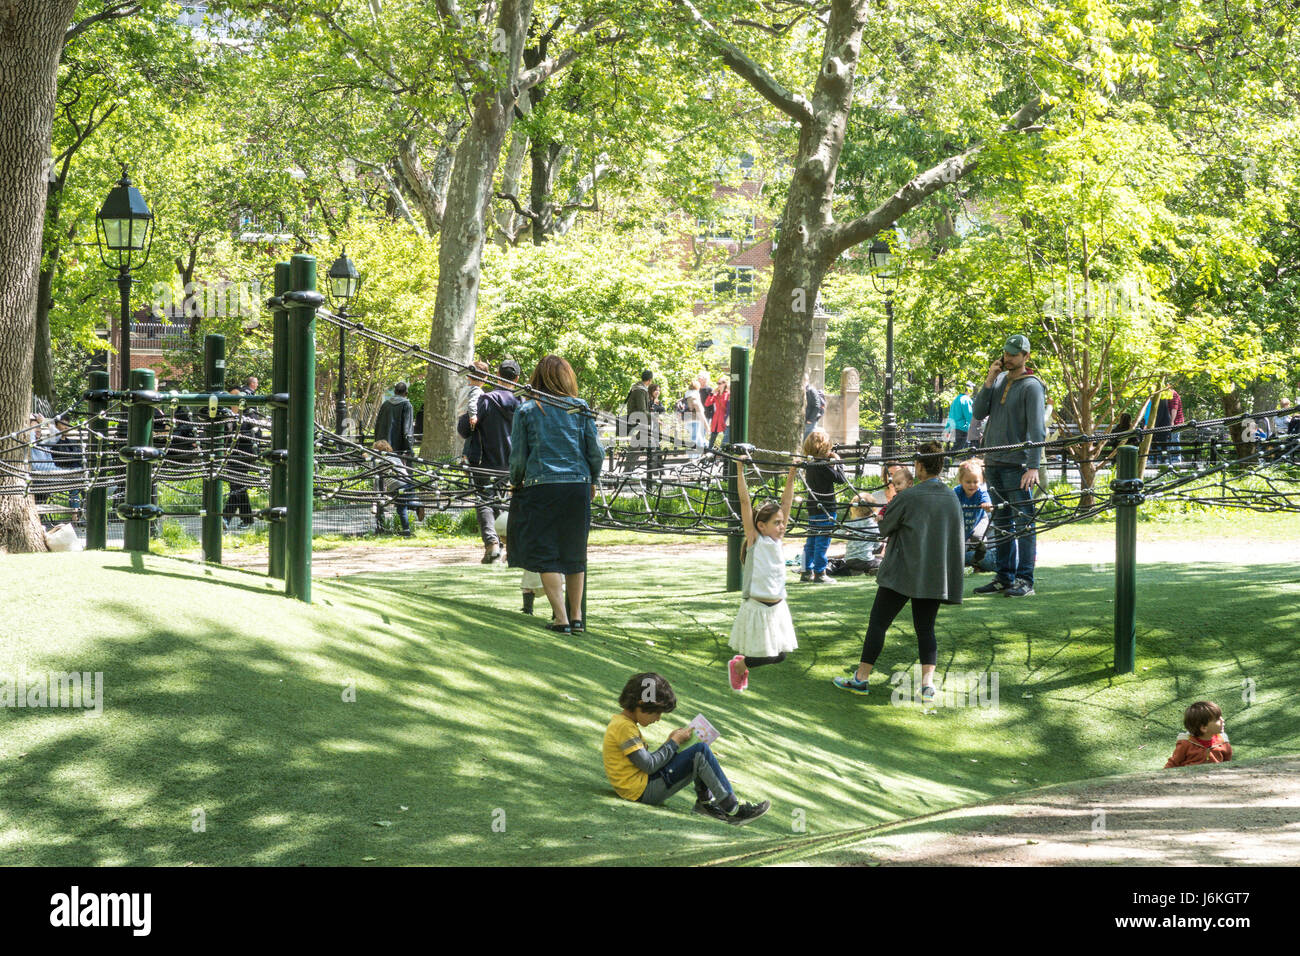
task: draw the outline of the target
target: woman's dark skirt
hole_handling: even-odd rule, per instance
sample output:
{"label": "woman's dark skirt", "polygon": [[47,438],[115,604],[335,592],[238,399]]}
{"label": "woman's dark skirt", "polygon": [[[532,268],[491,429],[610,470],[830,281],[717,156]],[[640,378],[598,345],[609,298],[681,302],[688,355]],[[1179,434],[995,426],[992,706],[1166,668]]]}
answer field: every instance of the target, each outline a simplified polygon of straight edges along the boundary
{"label": "woman's dark skirt", "polygon": [[513,493],[509,510],[508,539],[508,566],[540,573],[560,573],[569,574],[585,572],[587,560],[586,556],[590,522],[591,486],[589,482],[567,483],[540,484],[519,488]]}

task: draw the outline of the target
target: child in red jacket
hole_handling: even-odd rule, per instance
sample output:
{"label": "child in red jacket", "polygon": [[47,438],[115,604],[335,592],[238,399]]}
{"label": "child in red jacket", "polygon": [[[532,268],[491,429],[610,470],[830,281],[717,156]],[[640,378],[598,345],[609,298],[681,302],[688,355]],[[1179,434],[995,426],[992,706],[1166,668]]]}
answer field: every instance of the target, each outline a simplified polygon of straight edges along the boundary
{"label": "child in red jacket", "polygon": [[1184,717],[1184,725],[1187,731],[1178,735],[1174,752],[1166,764],[1166,768],[1208,763],[1220,763],[1230,761],[1232,754],[1232,749],[1225,732],[1222,711],[1217,704],[1207,701],[1198,701],[1187,708]]}

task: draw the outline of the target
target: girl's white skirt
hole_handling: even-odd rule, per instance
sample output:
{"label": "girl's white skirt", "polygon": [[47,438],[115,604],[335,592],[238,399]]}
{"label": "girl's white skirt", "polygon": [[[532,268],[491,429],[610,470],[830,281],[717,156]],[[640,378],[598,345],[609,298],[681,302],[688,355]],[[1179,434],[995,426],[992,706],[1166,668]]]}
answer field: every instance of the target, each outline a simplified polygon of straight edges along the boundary
{"label": "girl's white skirt", "polygon": [[751,657],[770,657],[795,650],[798,646],[787,601],[769,606],[751,598],[743,601],[733,626],[729,646],[740,654]]}

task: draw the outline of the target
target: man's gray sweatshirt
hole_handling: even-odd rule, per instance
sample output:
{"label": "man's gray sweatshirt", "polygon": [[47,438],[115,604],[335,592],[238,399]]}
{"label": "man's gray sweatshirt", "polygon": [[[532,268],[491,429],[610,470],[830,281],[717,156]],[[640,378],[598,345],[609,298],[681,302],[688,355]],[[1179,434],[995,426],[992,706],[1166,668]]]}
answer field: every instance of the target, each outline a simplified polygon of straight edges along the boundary
{"label": "man's gray sweatshirt", "polygon": [[[982,448],[1045,441],[1045,393],[1042,383],[1036,376],[1026,375],[1007,385],[1007,372],[1002,372],[995,380],[993,386],[981,389],[973,403],[973,419],[988,418],[981,440]],[[1024,466],[1028,469],[1037,469],[1041,461],[1042,448],[990,451],[985,456],[986,464],[1004,467]]]}

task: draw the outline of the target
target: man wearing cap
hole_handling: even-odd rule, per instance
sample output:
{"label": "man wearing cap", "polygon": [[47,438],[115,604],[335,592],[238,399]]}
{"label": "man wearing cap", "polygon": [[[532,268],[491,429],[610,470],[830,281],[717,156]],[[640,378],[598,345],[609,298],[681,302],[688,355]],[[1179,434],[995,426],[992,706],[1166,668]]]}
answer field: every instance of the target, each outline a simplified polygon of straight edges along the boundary
{"label": "man wearing cap", "polygon": [[[520,366],[512,359],[505,359],[499,365],[497,374],[505,383],[482,395],[479,401],[477,426],[467,436],[466,455],[471,468],[508,472],[514,415],[521,402],[511,389],[520,377]],[[476,491],[476,514],[485,552],[481,563],[488,564],[501,560],[502,553],[496,527],[496,519],[503,509],[499,502],[504,496],[506,477],[475,472],[473,480]]]}
{"label": "man wearing cap", "polygon": [[1002,593],[1013,598],[1033,595],[1036,542],[1034,527],[1033,494],[1042,454],[1041,447],[1003,449],[998,446],[1012,446],[1045,441],[1045,392],[1041,381],[1027,369],[1031,344],[1025,335],[1012,335],[1005,343],[1003,356],[991,364],[985,384],[973,401],[973,417],[987,419],[983,434],[986,479],[994,507],[993,522],[998,532],[998,570],[995,580],[974,590],[976,594]]}
{"label": "man wearing cap", "polygon": [[954,437],[951,450],[956,451],[965,447],[972,418],[974,383],[967,382],[962,392],[956,396],[950,406],[948,413],[948,420],[953,431]]}

